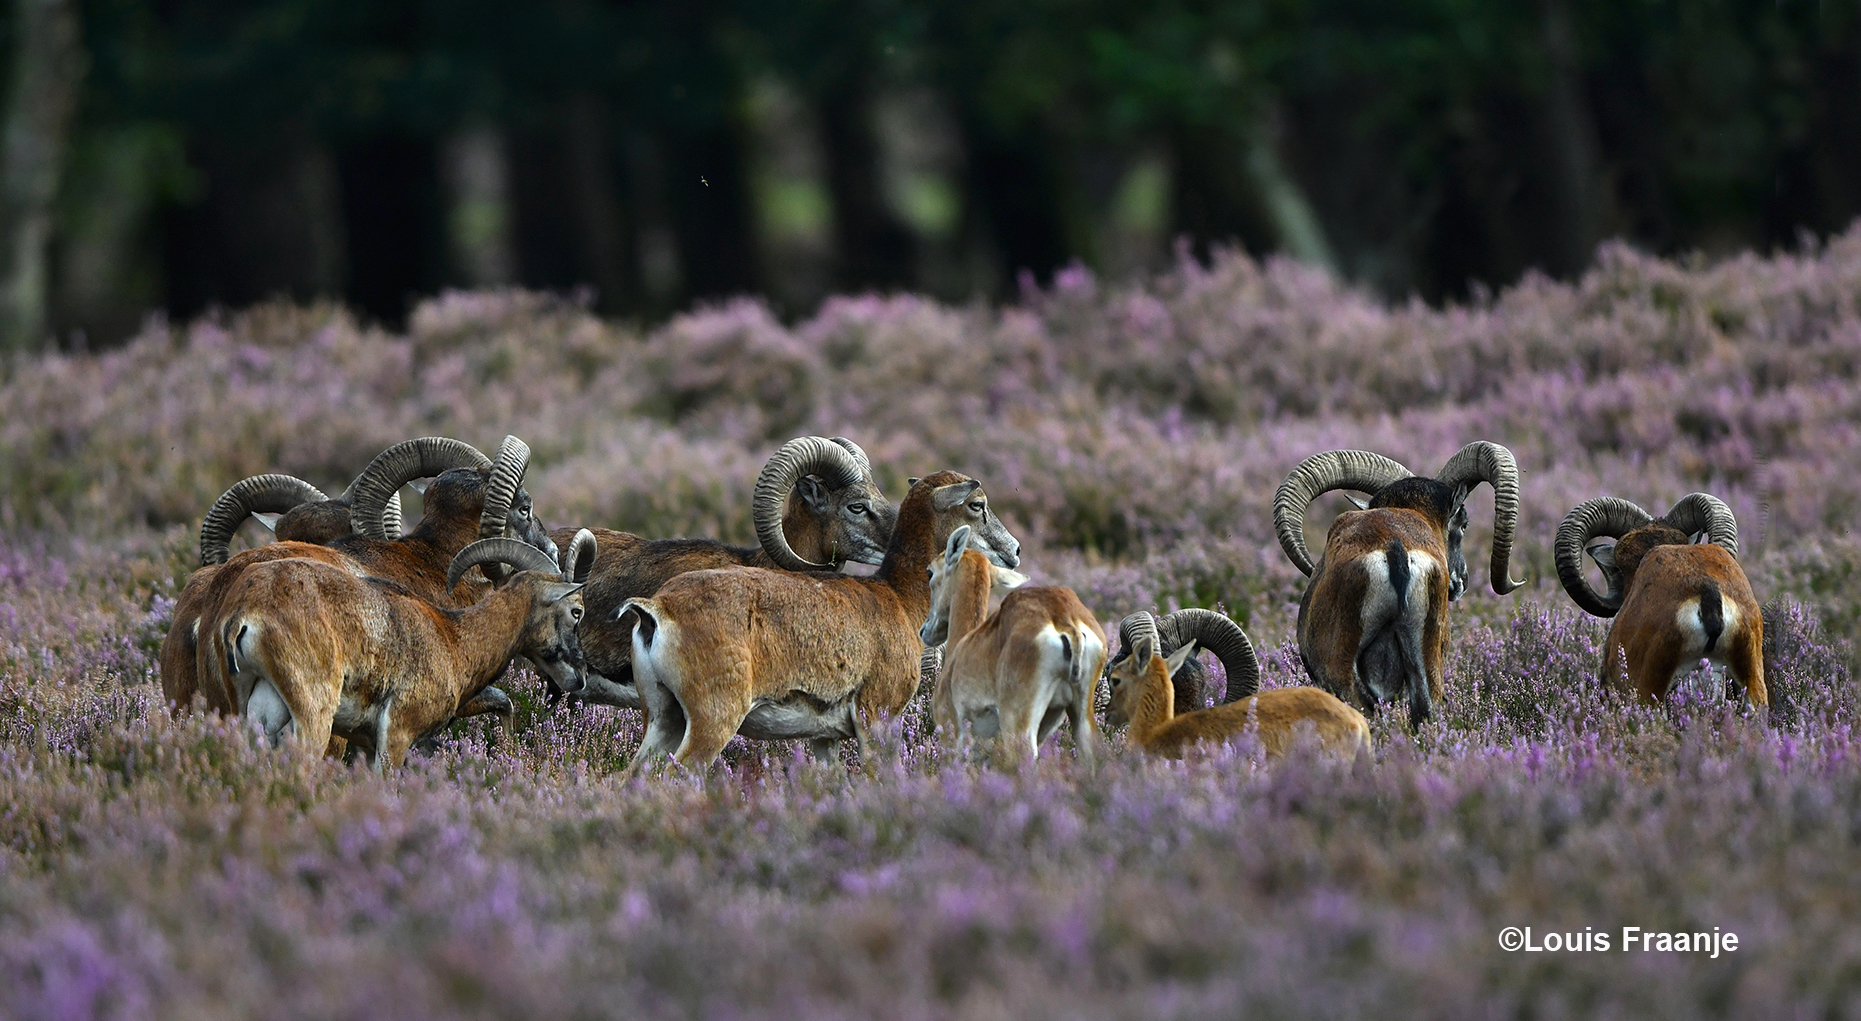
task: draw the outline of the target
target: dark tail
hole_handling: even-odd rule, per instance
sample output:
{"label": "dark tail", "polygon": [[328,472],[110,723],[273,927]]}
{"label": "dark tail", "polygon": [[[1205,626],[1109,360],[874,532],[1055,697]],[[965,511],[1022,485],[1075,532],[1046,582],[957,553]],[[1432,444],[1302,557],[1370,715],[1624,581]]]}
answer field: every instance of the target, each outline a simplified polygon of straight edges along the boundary
{"label": "dark tail", "polygon": [[1722,595],[1718,583],[1707,579],[1701,586],[1699,608],[1699,613],[1702,629],[1705,635],[1704,653],[1710,654],[1714,651],[1718,640],[1724,629],[1724,621]]}
{"label": "dark tail", "polygon": [[1411,578],[1410,567],[1405,548],[1399,538],[1392,538],[1386,550],[1387,566],[1389,581],[1393,588],[1398,618],[1406,615],[1407,608],[1406,601]]}
{"label": "dark tail", "polygon": [[1420,649],[1405,626],[1409,613],[1407,602],[1412,578],[1407,550],[1399,539],[1392,538],[1386,551],[1389,580],[1394,592],[1396,615],[1393,637],[1399,648],[1404,680],[1408,690],[1411,729],[1417,729],[1432,716],[1432,697],[1426,668]]}
{"label": "dark tail", "polygon": [[226,667],[229,678],[238,676],[239,671],[238,650],[239,642],[243,640],[248,630],[248,626],[241,624],[236,635],[229,634],[232,629],[230,621],[222,636],[225,647]]}
{"label": "dark tail", "polygon": [[655,618],[637,603],[627,603],[617,615],[617,624],[623,634],[637,630],[637,634],[646,648],[651,648],[658,626]]}

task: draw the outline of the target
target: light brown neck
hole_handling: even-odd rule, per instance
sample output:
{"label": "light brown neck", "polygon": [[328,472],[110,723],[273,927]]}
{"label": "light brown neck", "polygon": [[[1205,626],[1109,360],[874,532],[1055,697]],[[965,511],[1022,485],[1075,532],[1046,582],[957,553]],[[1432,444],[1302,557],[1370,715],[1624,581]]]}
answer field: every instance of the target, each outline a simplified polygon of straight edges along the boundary
{"label": "light brown neck", "polygon": [[446,612],[443,616],[453,627],[452,646],[457,667],[448,682],[459,689],[454,693],[461,699],[469,697],[490,683],[519,651],[519,642],[530,614],[534,597],[532,585],[519,578],[490,592],[481,600],[464,609]]}
{"label": "light brown neck", "polygon": [[[922,620],[930,610],[930,592],[926,573],[941,544],[928,534],[918,534],[913,538],[896,538],[877,574],[860,581],[892,589],[908,619]],[[900,532],[904,531],[902,514]]]}
{"label": "light brown neck", "polygon": [[948,642],[954,643],[980,626],[986,618],[992,587],[992,575],[986,557],[973,550],[965,550],[960,559],[952,582],[955,586],[949,611]]}
{"label": "light brown neck", "polygon": [[1146,744],[1153,734],[1174,718],[1174,688],[1161,657],[1154,657],[1140,678],[1142,686],[1137,704],[1131,715],[1130,729],[1131,737],[1140,744]]}
{"label": "light brown neck", "polygon": [[949,534],[956,526],[954,522],[944,522],[941,528],[931,495],[941,486],[967,481],[968,477],[952,471],[941,471],[918,481],[900,505],[894,533],[883,562],[870,581],[891,588],[908,619],[922,621],[929,611],[929,588],[926,573],[933,557],[940,555]]}

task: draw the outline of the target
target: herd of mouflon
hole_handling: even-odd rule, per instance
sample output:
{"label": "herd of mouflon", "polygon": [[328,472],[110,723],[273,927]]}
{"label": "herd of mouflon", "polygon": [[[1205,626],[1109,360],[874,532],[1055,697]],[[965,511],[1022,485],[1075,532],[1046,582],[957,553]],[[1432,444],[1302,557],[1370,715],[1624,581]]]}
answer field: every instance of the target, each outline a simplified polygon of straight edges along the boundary
{"label": "herd of mouflon", "polygon": [[[771,455],[753,489],[754,547],[590,528],[544,528],[523,485],[530,449],[513,435],[490,457],[460,440],[425,436],[383,450],[338,498],[284,473],[237,481],[204,515],[198,567],[181,593],[159,659],[164,698],[176,710],[242,715],[276,744],[364,758],[380,772],[457,718],[490,713],[510,723],[513,702],[495,684],[514,660],[527,662],[556,696],[641,711],[646,728],[628,775],[672,761],[702,772],[732,738],[805,740],[823,760],[903,708],[927,682],[936,729],[944,741],[996,741],[1013,757],[1032,757],[1064,722],[1087,767],[1101,754],[1098,713],[1146,753],[1179,758],[1194,745],[1250,736],[1269,757],[1304,739],[1345,758],[1369,751],[1367,713],[1400,702],[1418,727],[1442,698],[1450,603],[1466,590],[1466,498],[1482,482],[1495,493],[1489,582],[1498,595],[1514,590],[1509,559],[1519,516],[1519,470],[1509,449],[1491,441],[1469,442],[1430,478],[1369,450],[1314,453],[1292,469],[1273,499],[1274,528],[1290,562],[1310,578],[1298,607],[1297,648],[1312,685],[1261,689],[1259,659],[1242,627],[1217,611],[1197,608],[1124,617],[1115,656],[1099,621],[1071,589],[1025,584],[1018,542],[994,513],[982,482],[949,469],[916,479],[896,505],[877,486],[866,452],[846,437],[796,437]],[[1704,658],[1722,667],[1754,707],[1766,706],[1761,609],[1737,560],[1737,524],[1725,502],[1693,492],[1659,518],[1626,499],[1601,495],[1570,510],[1554,536],[1555,564],[1563,588],[1583,611],[1611,619],[1601,668],[1609,682],[1655,703]],[[1303,519],[1314,499],[1333,490],[1352,494],[1315,555]],[[248,517],[263,521],[277,541],[232,555],[232,538]],[[399,495],[409,485],[422,495],[420,521],[404,530]],[[1222,664],[1226,687],[1214,698],[1199,650]],[[1605,585],[1593,586],[1586,555]]]}

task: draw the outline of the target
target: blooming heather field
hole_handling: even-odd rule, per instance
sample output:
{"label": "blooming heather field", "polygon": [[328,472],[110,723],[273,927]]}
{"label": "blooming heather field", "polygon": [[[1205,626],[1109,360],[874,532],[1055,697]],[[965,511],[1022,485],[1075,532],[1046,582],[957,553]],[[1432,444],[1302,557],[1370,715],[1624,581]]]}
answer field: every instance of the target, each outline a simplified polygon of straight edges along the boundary
{"label": "blooming heather field", "polygon": [[[420,306],[404,336],[360,326],[340,309],[272,306],[146,330],[123,350],[15,362],[0,386],[0,1017],[871,1017],[1861,1017],[1861,740],[1852,650],[1861,619],[1861,230],[1811,252],[1680,265],[1612,247],[1575,287],[1531,279],[1475,308],[1389,307],[1295,266],[1228,256],[1125,289],[1072,270],[1009,309],[953,308],[910,296],[840,298],[791,328],[748,300],[695,312],[643,334],[537,294],[454,294]],[[631,713],[544,709],[532,678],[515,677],[519,733],[494,744],[478,723],[389,780],[259,749],[237,723],[166,718],[152,662],[208,502],[241,476],[284,469],[334,491],[389,442],[440,432],[489,448],[508,431],[535,448],[529,484],[544,520],[749,541],[748,490],[773,446],[798,432],[854,436],[896,499],[908,477],[951,466],[982,479],[1038,580],[1073,585],[1107,623],[1135,608],[1225,604],[1266,652],[1268,685],[1302,681],[1290,626],[1299,584],[1270,531],[1271,491],[1303,455],[1341,445],[1378,449],[1427,474],[1475,437],[1510,445],[1524,473],[1517,594],[1493,598],[1484,573],[1491,497],[1475,495],[1469,596],[1456,606],[1446,706],[1415,738],[1379,719],[1376,758],[1346,769],[1304,756],[1263,766],[1242,747],[1171,765],[1121,755],[1090,777],[1063,750],[1016,774],[945,759],[914,712],[890,730],[872,776],[808,764],[793,747],[732,745],[720,776],[617,785],[639,725]],[[1770,719],[1748,716],[1702,678],[1660,710],[1623,706],[1594,680],[1603,627],[1570,605],[1551,572],[1549,535],[1566,510],[1591,495],[1624,495],[1658,512],[1695,488],[1720,494],[1739,515],[1745,567],[1770,607]],[[1720,954],[1622,950],[1621,929],[1737,933],[1738,949]],[[1504,927],[1611,936],[1608,952],[1504,952]]]}

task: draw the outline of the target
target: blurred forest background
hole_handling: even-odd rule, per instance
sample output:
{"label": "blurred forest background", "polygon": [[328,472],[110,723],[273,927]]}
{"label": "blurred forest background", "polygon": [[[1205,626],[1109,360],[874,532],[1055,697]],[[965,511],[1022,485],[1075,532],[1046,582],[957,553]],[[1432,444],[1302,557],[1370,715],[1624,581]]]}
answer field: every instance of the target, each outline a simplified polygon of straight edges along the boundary
{"label": "blurred forest background", "polygon": [[176,317],[279,295],[334,298],[397,326],[415,298],[448,287],[520,286],[581,292],[602,314],[654,319],[706,297],[755,291],[792,316],[834,291],[907,288],[950,300],[1013,295],[1023,272],[1043,277],[1076,258],[1115,280],[1164,265],[1176,240],[1289,254],[1392,297],[1475,298],[1533,268],[1568,278],[1611,236],[1660,253],[1793,246],[1846,225],[1861,208],[1861,7],[1832,0],[684,0],[661,2],[433,0],[6,0],[4,161],[0,171],[0,347],[118,343],[154,308]]}

